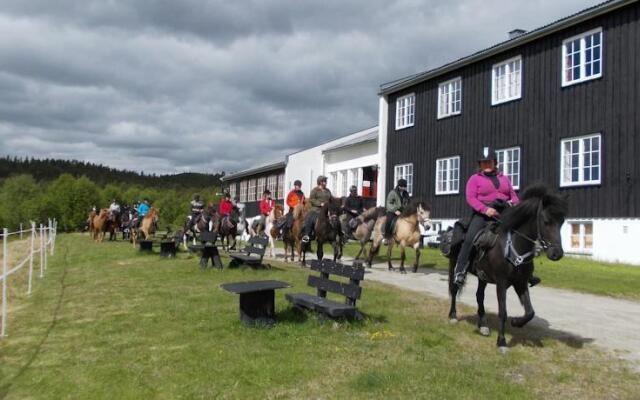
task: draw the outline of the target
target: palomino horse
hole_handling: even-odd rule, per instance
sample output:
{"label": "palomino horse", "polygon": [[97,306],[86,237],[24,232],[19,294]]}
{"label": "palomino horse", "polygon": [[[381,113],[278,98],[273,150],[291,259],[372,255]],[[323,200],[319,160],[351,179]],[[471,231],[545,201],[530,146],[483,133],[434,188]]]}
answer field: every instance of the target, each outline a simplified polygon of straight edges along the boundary
{"label": "palomino horse", "polygon": [[[109,209],[103,208],[105,209],[101,209],[99,214],[95,215],[91,218],[90,225],[93,236],[94,241],[99,242],[103,241],[107,226],[110,215]],[[92,211],[93,215],[96,213]]]}
{"label": "palomino horse", "polygon": [[132,229],[132,240],[134,248],[139,235],[142,234],[144,240],[148,240],[149,237],[155,232],[155,228],[159,218],[159,208],[151,207],[149,211],[143,218],[139,228]]}
{"label": "palomino horse", "polygon": [[[355,258],[357,261],[362,255],[365,260],[369,256],[367,255],[366,246],[371,239],[375,225],[376,220],[384,215],[385,211],[384,207],[374,207],[366,210],[356,218],[358,224],[355,230],[351,231],[352,238],[360,244],[360,248]],[[344,230],[348,223],[349,215],[345,213],[341,215],[341,224]]]}
{"label": "palomino horse", "polygon": [[279,235],[279,231],[277,227],[278,224],[282,219],[284,215],[284,207],[279,204],[275,204],[269,215],[266,219],[266,223],[265,232],[267,233],[269,240],[269,251],[270,257],[275,258],[275,241]]}
{"label": "palomino horse", "polygon": [[[533,273],[534,266],[533,261],[536,243],[539,242],[550,260],[557,261],[563,257],[563,252],[560,231],[568,209],[566,198],[555,193],[543,185],[535,185],[526,189],[519,204],[505,211],[502,215],[497,238],[492,246],[472,261],[470,272],[479,276],[476,295],[478,306],[478,325],[481,334],[486,336],[490,334],[484,310],[484,292],[488,283],[496,284],[498,303],[499,329],[497,345],[503,352],[508,349],[504,335],[507,316],[506,301],[507,288],[513,286],[525,311],[524,317],[511,318],[511,326],[521,328],[535,316],[529,295],[528,282]],[[451,322],[457,322],[456,305],[456,297],[459,288],[454,282],[454,276],[457,254],[451,254],[449,266],[449,287],[451,298],[451,305],[449,316]]]}
{"label": "palomino horse", "polygon": [[[340,213],[340,206],[339,202],[332,200],[324,205],[320,210],[315,225],[315,240],[317,244],[316,254],[318,260],[322,260],[324,256],[324,251],[323,247],[325,243],[331,243],[333,250],[333,261],[339,260],[342,256],[342,232],[339,219]],[[302,259],[302,265],[306,265],[306,252],[309,246],[308,242],[307,244],[303,244]]]}
{"label": "palomino horse", "polygon": [[[419,265],[421,232],[420,232],[419,224],[426,230],[430,229],[431,224],[430,217],[430,208],[425,202],[417,200],[412,200],[411,202],[397,219],[393,232],[392,238],[388,244],[387,255],[388,269],[392,271],[394,270],[391,260],[392,250],[394,243],[400,245],[401,255],[400,273],[406,273],[404,266],[406,256],[405,251],[405,247],[414,247],[416,254],[413,272],[416,273]],[[374,229],[373,239],[367,263],[370,267],[373,258],[378,252],[384,236],[383,232],[387,217],[385,215],[377,219]]]}

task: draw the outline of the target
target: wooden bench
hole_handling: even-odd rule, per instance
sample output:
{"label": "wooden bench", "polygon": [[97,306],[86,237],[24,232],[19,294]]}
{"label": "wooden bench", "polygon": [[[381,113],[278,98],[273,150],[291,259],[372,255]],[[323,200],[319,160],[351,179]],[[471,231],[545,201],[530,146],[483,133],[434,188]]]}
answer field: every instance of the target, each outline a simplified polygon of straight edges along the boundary
{"label": "wooden bench", "polygon": [[153,248],[153,241],[151,240],[139,240],[138,243],[139,247],[139,251],[144,252],[152,252]]}
{"label": "wooden bench", "polygon": [[231,259],[229,267],[237,267],[243,264],[251,266],[263,266],[263,260],[266,249],[269,242],[268,238],[264,236],[254,236],[249,239],[247,246],[242,251],[236,252],[228,252]]}
{"label": "wooden bench", "polygon": [[[308,309],[325,314],[333,318],[338,318],[342,317],[351,318],[359,316],[356,307],[356,302],[361,296],[362,289],[359,285],[364,278],[365,271],[361,260],[354,261],[351,266],[325,259],[321,261],[315,260],[311,261],[311,270],[320,272],[320,276],[310,275],[308,279],[308,285],[317,288],[317,296],[306,293],[290,293],[286,294],[286,299],[298,308]],[[336,293],[345,296],[345,302],[343,303],[327,299],[327,292]],[[329,275],[336,275],[348,278],[349,282],[334,281],[329,279]]]}
{"label": "wooden bench", "polygon": [[219,255],[218,249],[215,245],[217,238],[217,233],[213,232],[200,232],[198,239],[201,244],[191,245],[188,246],[189,250],[193,252],[197,252],[201,253],[200,264],[201,269],[207,269],[209,259],[211,259],[212,266],[223,270],[223,265]]}

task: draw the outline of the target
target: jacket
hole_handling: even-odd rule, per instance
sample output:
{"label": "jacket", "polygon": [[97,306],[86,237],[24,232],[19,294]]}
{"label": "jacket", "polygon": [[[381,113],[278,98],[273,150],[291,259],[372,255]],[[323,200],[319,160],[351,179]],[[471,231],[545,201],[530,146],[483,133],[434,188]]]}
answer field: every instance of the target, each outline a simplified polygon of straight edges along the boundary
{"label": "jacket", "polygon": [[332,195],[329,189],[320,189],[319,187],[315,187],[311,192],[309,198],[313,211],[319,211],[322,203],[326,204],[332,199]]}
{"label": "jacket", "polygon": [[499,183],[497,190],[490,177],[485,175],[481,171],[471,176],[467,182],[465,194],[467,202],[472,209],[479,213],[484,214],[491,203],[496,200],[510,201],[514,205],[518,203],[519,199],[513,188],[509,179],[500,172],[496,175]]}
{"label": "jacket", "polygon": [[388,195],[386,201],[386,211],[394,213],[397,211],[403,211],[404,207],[409,203],[409,195],[407,191],[398,192],[397,188],[390,191]]}
{"label": "jacket", "polygon": [[221,215],[226,216],[230,215],[233,210],[233,203],[229,200],[222,200],[219,206],[219,210]]}
{"label": "jacket", "polygon": [[303,192],[300,190],[296,191],[295,189],[289,192],[287,196],[286,203],[289,208],[294,208],[303,201],[305,197]]}
{"label": "jacket", "polygon": [[146,203],[142,203],[137,207],[138,216],[141,217],[145,216],[148,212],[150,208],[149,205],[145,204]]}
{"label": "jacket", "polygon": [[343,207],[347,212],[351,213],[351,210],[355,210],[358,214],[362,212],[364,207],[363,202],[363,200],[361,196],[352,196],[350,195],[345,198]]}
{"label": "jacket", "polygon": [[275,202],[271,199],[262,199],[260,202],[259,206],[261,214],[265,216],[268,216],[273,208]]}

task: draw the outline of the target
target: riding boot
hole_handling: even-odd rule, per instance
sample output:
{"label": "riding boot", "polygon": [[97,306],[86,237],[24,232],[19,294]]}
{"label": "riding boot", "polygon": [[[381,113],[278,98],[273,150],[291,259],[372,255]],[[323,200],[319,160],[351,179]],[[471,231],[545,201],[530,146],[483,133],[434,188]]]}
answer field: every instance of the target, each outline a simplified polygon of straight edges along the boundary
{"label": "riding boot", "polygon": [[461,262],[457,262],[455,267],[454,274],[454,282],[458,287],[462,287],[465,283],[468,264],[468,262],[463,263]]}
{"label": "riding boot", "polygon": [[310,241],[313,236],[313,232],[315,223],[315,216],[313,213],[309,214],[305,220],[305,222],[303,230],[302,242],[307,243]]}

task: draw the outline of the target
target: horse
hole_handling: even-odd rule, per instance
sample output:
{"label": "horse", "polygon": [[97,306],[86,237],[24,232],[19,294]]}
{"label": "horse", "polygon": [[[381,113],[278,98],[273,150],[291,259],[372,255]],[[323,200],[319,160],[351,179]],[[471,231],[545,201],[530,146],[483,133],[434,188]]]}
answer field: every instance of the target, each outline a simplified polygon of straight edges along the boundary
{"label": "horse", "polygon": [[289,253],[291,261],[295,261],[295,254],[298,253],[298,261],[302,262],[302,244],[301,239],[304,225],[304,221],[310,209],[310,202],[306,199],[292,209],[292,214],[292,225],[284,228],[282,232],[282,239],[284,246],[284,261],[289,262]]}
{"label": "horse", "polygon": [[132,229],[132,238],[133,246],[135,247],[138,236],[142,233],[144,240],[148,240],[148,239],[155,231],[157,222],[158,222],[160,210],[154,207],[151,207],[148,212],[143,218],[139,228]]}
{"label": "horse", "polygon": [[[235,249],[236,243],[236,236],[239,231],[239,226],[241,222],[239,207],[234,206],[231,213],[227,218],[223,218],[221,215],[217,214],[215,226],[218,226],[217,232],[219,233],[223,249],[227,250],[231,250]],[[244,223],[246,227],[246,221]],[[226,239],[226,245],[224,244]]]}
{"label": "horse", "polygon": [[[93,233],[93,237],[94,241],[99,242],[103,242],[105,232],[107,227],[107,222],[110,216],[110,210],[105,208],[100,210],[99,214],[93,216],[90,222],[91,232]],[[96,213],[92,211],[92,213]]]}
{"label": "horse", "polygon": [[[401,258],[400,273],[406,273],[404,265],[406,256],[405,251],[405,247],[413,247],[416,253],[413,271],[415,274],[418,270],[420,255],[420,243],[421,239],[420,224],[426,230],[430,229],[431,224],[430,217],[430,207],[424,201],[413,199],[397,219],[392,233],[392,237],[388,244],[387,257],[388,268],[391,272],[395,270],[391,260],[392,249],[394,244],[399,245],[401,252]],[[387,217],[384,215],[377,219],[375,224],[373,238],[367,264],[371,266],[373,257],[378,253],[381,244],[384,238],[384,228]]]}
{"label": "horse", "polygon": [[[355,258],[357,261],[362,255],[366,260],[367,256],[366,246],[371,239],[376,220],[384,215],[385,211],[384,207],[373,207],[366,210],[355,218],[357,221],[357,227],[351,233],[352,238],[360,244],[360,248]],[[342,228],[344,232],[349,222],[350,214],[345,213],[340,216]]]}
{"label": "horse", "polygon": [[[489,248],[472,258],[470,272],[478,276],[478,284],[476,295],[478,306],[478,326],[481,334],[487,337],[490,333],[484,311],[484,292],[488,283],[496,284],[498,303],[499,329],[497,345],[504,353],[508,350],[504,335],[507,316],[506,301],[506,294],[509,287],[513,286],[525,311],[524,316],[511,319],[511,326],[520,328],[527,324],[535,315],[529,295],[528,282],[533,273],[536,242],[538,242],[550,260],[558,262],[564,255],[562,246],[560,230],[568,211],[567,198],[553,192],[544,184],[537,184],[526,189],[519,204],[506,210],[501,216],[496,239]],[[449,288],[451,299],[449,318],[451,322],[457,322],[456,299],[459,290],[454,281],[454,273],[457,256],[457,251],[450,255],[449,268]]]}
{"label": "horse", "polygon": [[[337,201],[333,200],[324,205],[319,211],[318,217],[315,224],[315,240],[317,244],[316,254],[318,260],[324,259],[324,252],[323,245],[326,243],[331,243],[333,250],[333,261],[339,260],[342,256],[342,232],[339,219],[340,213],[340,205]],[[302,265],[306,265],[306,251],[309,245],[307,243],[302,250]]]}
{"label": "horse", "polygon": [[128,207],[124,207],[122,213],[121,212],[120,230],[122,233],[122,240],[127,240],[130,236],[132,226],[133,216],[131,211]]}
{"label": "horse", "polygon": [[271,211],[269,215],[266,219],[266,223],[265,232],[267,233],[269,240],[269,244],[270,256],[275,259],[275,241],[279,235],[279,230],[277,227],[278,224],[282,219],[284,215],[284,207],[281,205],[276,203]]}
{"label": "horse", "polygon": [[108,220],[106,229],[110,234],[109,241],[116,241],[116,234],[117,230],[121,230],[121,212],[115,212],[111,211],[110,216]]}
{"label": "horse", "polygon": [[91,210],[89,214],[88,215],[86,228],[90,234],[93,232],[93,219],[97,214],[96,210]]}
{"label": "horse", "polygon": [[192,216],[188,216],[185,221],[182,232],[183,232],[183,236],[180,241],[183,242],[184,247],[186,250],[189,236],[193,239],[193,244],[196,244],[196,236],[201,232],[210,232],[216,230],[218,224],[213,221],[217,213],[214,202],[210,202],[208,205],[206,210],[199,214],[195,222],[191,223]]}

